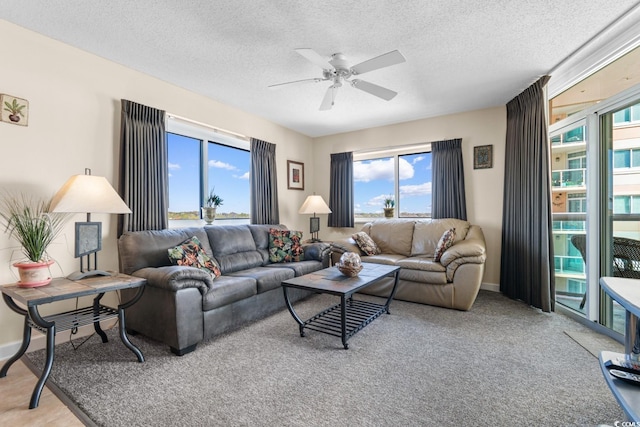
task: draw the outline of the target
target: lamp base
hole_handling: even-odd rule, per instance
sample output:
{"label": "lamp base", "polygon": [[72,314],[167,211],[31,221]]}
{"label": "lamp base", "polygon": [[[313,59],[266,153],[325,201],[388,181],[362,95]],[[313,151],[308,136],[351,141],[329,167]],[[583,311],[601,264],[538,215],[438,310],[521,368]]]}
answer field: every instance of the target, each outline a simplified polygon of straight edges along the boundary
{"label": "lamp base", "polygon": [[87,271],[76,271],[68,275],[67,279],[74,281],[80,280],[86,278],[96,276],[112,276],[112,273],[101,270],[89,270]]}

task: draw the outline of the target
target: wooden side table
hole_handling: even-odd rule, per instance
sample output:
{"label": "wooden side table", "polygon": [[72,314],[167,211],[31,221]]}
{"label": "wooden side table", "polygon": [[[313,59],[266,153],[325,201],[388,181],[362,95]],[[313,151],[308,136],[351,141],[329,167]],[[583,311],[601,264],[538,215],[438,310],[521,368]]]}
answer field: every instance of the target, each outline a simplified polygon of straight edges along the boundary
{"label": "wooden side table", "polygon": [[[75,281],[64,278],[56,278],[49,285],[36,288],[23,288],[13,284],[0,287],[4,301],[15,313],[25,316],[23,342],[17,353],[6,362],[0,371],[0,378],[6,377],[9,367],[25,353],[30,343],[32,327],[46,334],[46,359],[43,371],[34,389],[30,402],[29,409],[37,407],[44,386],[51,372],[54,359],[55,333],[91,324],[104,343],[109,340],[100,326],[100,321],[117,317],[119,321],[119,334],[122,341],[136,356],[139,362],[144,362],[144,357],[139,349],[128,340],[125,327],[125,309],[136,303],[142,295],[146,279],[120,274],[115,274],[111,276],[96,276]],[[41,316],[38,310],[39,305],[90,295],[96,295],[91,306],[53,315]],[[137,287],[137,293],[131,300],[119,305],[117,309],[100,304],[100,300],[106,292],[114,291]],[[16,302],[24,305],[26,309],[19,306]]]}

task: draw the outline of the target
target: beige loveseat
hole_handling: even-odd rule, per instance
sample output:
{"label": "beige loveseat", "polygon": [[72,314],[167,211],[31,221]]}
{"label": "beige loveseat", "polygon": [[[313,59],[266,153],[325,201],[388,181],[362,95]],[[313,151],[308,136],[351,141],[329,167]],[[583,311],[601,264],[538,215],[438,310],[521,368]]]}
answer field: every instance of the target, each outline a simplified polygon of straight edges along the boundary
{"label": "beige loveseat", "polygon": [[[335,241],[331,245],[333,263],[337,263],[344,252],[349,251],[358,253],[364,262],[401,266],[398,288],[395,297],[397,299],[462,310],[469,310],[473,304],[480,288],[486,259],[486,245],[483,233],[480,227],[458,219],[414,220],[379,220],[365,224],[361,230],[367,233],[380,249],[381,253],[376,255],[365,255],[351,237]],[[442,254],[440,261],[434,261],[434,255],[438,242],[445,231],[455,227],[456,235],[453,245]],[[390,278],[364,289],[363,293],[381,296],[388,296],[394,281]]]}

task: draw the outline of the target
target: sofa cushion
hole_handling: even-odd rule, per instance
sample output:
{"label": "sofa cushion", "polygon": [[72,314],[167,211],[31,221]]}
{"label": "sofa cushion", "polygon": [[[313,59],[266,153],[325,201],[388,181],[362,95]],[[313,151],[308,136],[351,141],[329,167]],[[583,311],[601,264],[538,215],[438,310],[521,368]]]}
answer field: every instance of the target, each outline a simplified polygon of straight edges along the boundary
{"label": "sofa cushion", "polygon": [[204,227],[208,236],[213,255],[218,262],[223,275],[237,271],[258,267],[264,264],[264,259],[257,249],[251,232],[247,225],[231,225],[227,226],[210,226]]}
{"label": "sofa cushion", "polygon": [[221,273],[219,266],[215,260],[208,256],[202,248],[200,240],[194,236],[182,242],[181,244],[168,249],[168,256],[172,264],[181,266],[194,267],[207,272],[214,278],[220,277]]}
{"label": "sofa cushion", "polygon": [[304,260],[306,261],[294,262],[282,263],[268,264],[264,267],[269,268],[288,268],[294,271],[295,277],[298,277],[322,269],[323,266],[321,261],[315,260]]}
{"label": "sofa cushion", "polygon": [[407,256],[411,256],[412,242],[414,231],[414,220],[379,220],[371,223],[369,230],[369,234],[376,243],[383,254],[397,254]]}
{"label": "sofa cushion", "polygon": [[404,269],[408,269],[425,271],[442,272],[446,272],[446,267],[439,262],[435,262],[431,257],[422,256],[420,257],[413,257],[405,258],[401,260],[397,261],[396,265]]}
{"label": "sofa cushion", "polygon": [[391,265],[397,265],[398,262],[406,258],[405,256],[396,254],[388,254],[384,253],[379,255],[363,256],[361,258],[362,262],[368,262],[380,264]]}
{"label": "sofa cushion", "polygon": [[213,282],[213,286],[203,297],[203,310],[206,311],[225,306],[237,301],[251,297],[257,293],[257,287],[255,279],[248,277],[221,276]]}
{"label": "sofa cushion", "polygon": [[409,281],[423,283],[433,285],[447,285],[447,276],[446,272],[439,272],[419,270],[407,269],[401,269],[399,273],[399,279]]}
{"label": "sofa cushion", "polygon": [[295,273],[293,269],[287,268],[275,268],[258,267],[235,272],[230,274],[230,276],[239,277],[250,277],[256,281],[257,289],[257,293],[262,293],[280,287],[282,281],[295,277]]}
{"label": "sofa cushion", "polygon": [[453,218],[444,218],[446,219],[423,220],[416,221],[415,225],[411,251],[411,256],[427,255],[434,256],[437,244],[443,233],[447,230],[452,228],[456,228],[456,237],[454,244],[466,238],[470,226],[469,222]]}
{"label": "sofa cushion", "polygon": [[444,252],[453,245],[453,243],[456,237],[456,231],[454,227],[450,229],[445,231],[439,240],[435,250],[434,257],[434,261],[439,262]]}
{"label": "sofa cushion", "polygon": [[367,255],[374,255],[382,253],[379,248],[371,237],[364,231],[361,231],[356,233],[351,236],[354,240],[362,252],[363,252]]}
{"label": "sofa cushion", "polygon": [[304,260],[304,251],[301,244],[302,234],[300,231],[285,230],[274,228],[269,229],[269,259],[271,263],[290,262],[298,262]]}

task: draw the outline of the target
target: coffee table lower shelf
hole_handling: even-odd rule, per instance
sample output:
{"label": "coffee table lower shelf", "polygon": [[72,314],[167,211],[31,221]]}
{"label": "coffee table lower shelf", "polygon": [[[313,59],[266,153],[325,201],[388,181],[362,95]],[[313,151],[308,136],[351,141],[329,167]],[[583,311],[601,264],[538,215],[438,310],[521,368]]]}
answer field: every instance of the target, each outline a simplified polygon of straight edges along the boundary
{"label": "coffee table lower shelf", "polygon": [[[300,335],[304,337],[304,328],[343,338],[344,347],[348,350],[348,345],[346,341],[382,314],[388,311],[388,306],[371,302],[351,299],[346,301],[345,306],[345,326],[343,330],[342,321],[342,303],[339,303],[317,314],[304,322],[300,327]],[[344,329],[345,336],[342,335]]]}

